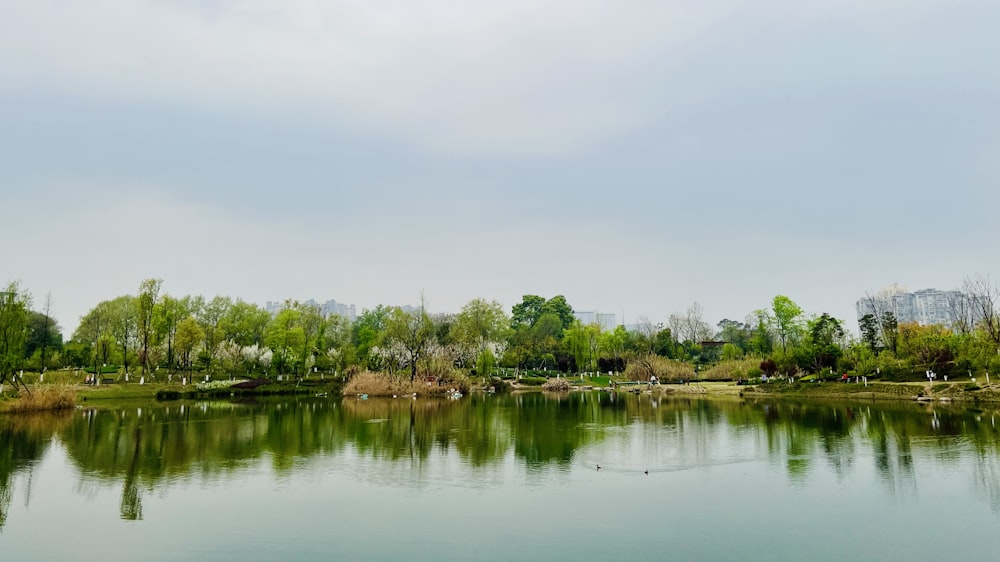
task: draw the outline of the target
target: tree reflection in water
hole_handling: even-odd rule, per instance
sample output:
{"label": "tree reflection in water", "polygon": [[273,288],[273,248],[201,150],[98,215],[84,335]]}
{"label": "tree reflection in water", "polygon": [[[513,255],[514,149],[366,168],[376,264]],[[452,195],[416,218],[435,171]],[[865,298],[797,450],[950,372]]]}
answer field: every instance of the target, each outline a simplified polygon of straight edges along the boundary
{"label": "tree reflection in water", "polygon": [[535,393],[498,396],[476,394],[458,401],[418,399],[327,400],[317,399],[151,404],[140,407],[78,411],[64,416],[0,417],[0,527],[5,522],[17,477],[30,471],[57,438],[84,481],[121,484],[120,517],[130,520],[143,519],[142,490],[168,489],[175,480],[195,476],[211,482],[269,460],[276,475],[291,475],[307,458],[332,457],[371,468],[365,476],[384,485],[419,486],[430,457],[457,456],[466,467],[468,480],[476,481],[514,455],[529,476],[547,470],[566,472],[605,442],[637,444],[647,459],[661,463],[661,470],[686,470],[744,459],[766,459],[798,486],[806,486],[818,463],[825,463],[837,479],[851,478],[867,456],[890,497],[912,497],[916,495],[915,458],[948,466],[972,461],[972,487],[1000,513],[1000,441],[995,412],[908,403],[872,403],[659,399],[644,395],[612,395],[597,392],[554,395]]}

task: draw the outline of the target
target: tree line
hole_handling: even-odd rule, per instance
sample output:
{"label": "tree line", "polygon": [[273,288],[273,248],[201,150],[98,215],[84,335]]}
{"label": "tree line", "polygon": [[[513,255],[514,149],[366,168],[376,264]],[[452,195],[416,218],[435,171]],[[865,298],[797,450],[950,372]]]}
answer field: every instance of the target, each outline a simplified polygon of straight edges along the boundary
{"label": "tree line", "polygon": [[497,301],[473,298],[456,314],[431,314],[422,301],[419,307],[378,306],[365,310],[355,319],[323,314],[318,306],[287,299],[275,315],[257,305],[229,297],[173,296],[164,292],[162,279],[147,279],[131,294],[100,302],[84,315],[68,341],[51,315],[49,296],[36,311],[30,293],[11,282],[0,293],[0,382],[10,380],[21,368],[36,371],[65,367],[141,374],[155,379],[161,370],[258,377],[291,374],[351,372],[364,369],[415,378],[455,371],[483,375],[495,373],[497,368],[524,372],[617,373],[642,381],[652,375],[665,379],[708,375],[717,378],[753,378],[761,375],[850,374],[896,379],[917,378],[931,371],[941,374],[970,374],[1000,370],[1000,322],[998,285],[983,276],[966,279],[959,308],[950,325],[922,325],[899,322],[890,300],[869,293],[869,313],[860,318],[860,336],[849,333],[843,322],[827,313],[807,313],[789,297],[777,294],[767,306],[753,311],[740,320],[724,319],[713,326],[706,322],[698,302],[658,323],[642,317],[631,329],[580,323],[564,296],[526,295],[508,311]]}

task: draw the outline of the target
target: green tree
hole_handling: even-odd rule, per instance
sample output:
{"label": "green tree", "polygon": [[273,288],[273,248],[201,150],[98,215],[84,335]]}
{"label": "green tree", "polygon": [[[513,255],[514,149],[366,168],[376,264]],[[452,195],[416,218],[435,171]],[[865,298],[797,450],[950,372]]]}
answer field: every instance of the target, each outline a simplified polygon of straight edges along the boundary
{"label": "green tree", "polygon": [[608,357],[614,359],[615,365],[621,364],[622,358],[628,345],[629,338],[629,334],[623,325],[617,325],[613,331],[601,332],[599,346],[601,350]]}
{"label": "green tree", "polygon": [[142,365],[144,374],[150,374],[150,348],[154,344],[155,332],[155,326],[154,322],[156,309],[159,305],[160,299],[159,295],[163,280],[157,279],[146,279],[140,284],[139,293],[137,300],[138,334],[141,346],[141,350],[139,358]]}
{"label": "green tree", "polygon": [[877,354],[879,350],[879,334],[878,323],[873,313],[865,313],[859,320],[859,326],[861,334],[861,340],[872,352]]}
{"label": "green tree", "polygon": [[220,327],[224,339],[232,341],[243,347],[263,344],[267,327],[271,319],[271,315],[264,309],[254,304],[245,302],[237,299],[226,311],[220,321]]}
{"label": "green tree", "polygon": [[176,335],[179,322],[190,316],[190,296],[179,299],[165,294],[160,301],[160,305],[154,309],[154,319],[155,335],[157,342],[166,342],[166,359],[168,369],[173,369],[175,365],[174,348]]}
{"label": "green tree", "polygon": [[29,333],[29,312],[31,300],[30,294],[21,290],[17,282],[10,282],[0,293],[0,384],[9,381],[17,388],[18,382],[16,372],[20,367],[24,358],[24,353]]}
{"label": "green tree", "polygon": [[575,318],[573,314],[573,310],[563,295],[558,295],[548,300],[543,307],[542,314],[554,314],[559,317],[563,330],[567,329],[574,322]]}
{"label": "green tree", "polygon": [[202,349],[205,361],[205,367],[210,370],[219,345],[225,339],[221,324],[229,309],[233,304],[231,298],[220,296],[214,297],[211,301],[205,302],[203,298],[199,296],[192,300],[192,312],[204,334],[204,340]]}
{"label": "green tree", "polygon": [[28,326],[29,333],[24,352],[26,357],[30,357],[38,353],[40,357],[40,366],[44,367],[47,363],[48,357],[45,350],[60,350],[63,346],[63,337],[58,323],[50,315],[40,312],[31,311],[29,315]]}
{"label": "green tree", "polygon": [[511,325],[515,330],[523,326],[533,327],[544,314],[554,314],[560,319],[561,331],[569,328],[574,319],[573,310],[564,296],[558,295],[548,300],[536,295],[524,295],[521,303],[515,305],[512,309]]}
{"label": "green tree", "polygon": [[592,372],[596,370],[596,364],[600,331],[600,326],[596,324],[584,325],[576,319],[565,332],[563,340],[567,350],[574,359],[578,371],[585,372]]}
{"label": "green tree", "polygon": [[272,351],[272,365],[278,370],[279,374],[288,371],[296,372],[307,342],[306,332],[302,324],[302,311],[295,307],[286,307],[277,314],[266,330],[265,343]]}
{"label": "green tree", "polygon": [[405,311],[397,307],[392,308],[386,322],[384,334],[385,342],[389,345],[398,345],[404,350],[411,373],[410,379],[411,383],[415,380],[417,371],[417,364],[425,354],[429,345],[433,342],[435,333],[433,322],[422,304],[418,310],[410,312]]}
{"label": "green tree", "polygon": [[750,350],[761,355],[766,355],[771,353],[773,349],[772,327],[775,322],[769,311],[762,309],[757,309],[748,318],[747,323],[750,327],[751,331],[749,340]]}
{"label": "green tree", "polygon": [[204,339],[204,333],[196,319],[189,316],[178,322],[175,339],[175,346],[178,353],[180,355],[182,368],[187,368],[190,374],[192,366],[192,354],[199,344],[203,343]]}
{"label": "green tree", "polygon": [[106,312],[108,317],[108,332],[114,340],[122,354],[122,367],[128,374],[129,362],[129,353],[137,347],[137,331],[136,298],[130,295],[124,295],[107,302]]}
{"label": "green tree", "polygon": [[515,330],[522,327],[532,327],[543,313],[543,308],[547,302],[543,297],[536,295],[524,295],[521,303],[514,305],[512,309],[511,324]]}
{"label": "green tree", "polygon": [[732,344],[742,352],[747,352],[750,348],[750,342],[752,330],[751,326],[745,323],[728,319],[724,319],[717,324],[719,330],[716,336],[716,339]]}
{"label": "green tree", "polygon": [[786,351],[789,340],[794,341],[798,336],[801,330],[801,323],[802,309],[789,298],[782,295],[776,295],[772,301],[772,308],[775,330],[782,347],[782,351]]}
{"label": "green tree", "polygon": [[450,332],[455,341],[466,349],[471,351],[471,355],[477,359],[490,349],[492,357],[494,351],[498,350],[501,344],[507,340],[511,331],[511,321],[505,313],[502,305],[496,301],[487,301],[478,297],[472,300],[465,305],[455,319],[454,324]]}
{"label": "green tree", "polygon": [[817,372],[825,368],[833,368],[843,353],[842,347],[845,334],[841,321],[826,313],[822,315],[813,319],[808,322],[808,342],[799,352],[799,365],[808,368],[813,372]]}
{"label": "green tree", "polygon": [[353,323],[351,331],[351,340],[359,359],[369,368],[376,368],[376,359],[370,354],[370,350],[378,345],[382,338],[391,309],[379,304],[372,310],[364,309]]}
{"label": "green tree", "polygon": [[898,350],[899,334],[899,324],[895,313],[887,310],[882,313],[880,326],[883,344],[895,354]]}

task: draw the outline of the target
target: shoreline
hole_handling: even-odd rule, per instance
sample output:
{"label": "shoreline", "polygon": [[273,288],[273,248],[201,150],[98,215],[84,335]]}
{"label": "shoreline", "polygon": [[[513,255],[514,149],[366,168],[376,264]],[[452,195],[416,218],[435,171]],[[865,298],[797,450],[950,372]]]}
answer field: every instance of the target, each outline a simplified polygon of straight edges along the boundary
{"label": "shoreline", "polygon": [[[982,403],[1000,403],[1000,385],[979,386],[969,382],[932,383],[904,382],[837,383],[770,383],[755,385],[737,385],[731,382],[713,381],[687,384],[638,385],[614,388],[585,385],[571,387],[567,392],[612,392],[620,394],[649,394],[661,397],[748,398],[824,400],[866,400],[932,403],[952,403],[963,405]],[[149,383],[142,385],[136,383],[108,385],[97,388],[85,385],[66,385],[76,394],[76,407],[97,404],[108,404],[133,400],[202,400],[272,396],[340,396],[342,386],[331,380],[317,381],[290,382],[271,382],[252,388],[228,388],[204,390],[167,383]],[[507,391],[513,393],[549,392],[536,385],[508,385]],[[32,385],[32,391],[46,389],[47,385]],[[488,392],[483,388],[475,388],[473,392]],[[0,414],[5,413],[6,408],[0,407]]]}

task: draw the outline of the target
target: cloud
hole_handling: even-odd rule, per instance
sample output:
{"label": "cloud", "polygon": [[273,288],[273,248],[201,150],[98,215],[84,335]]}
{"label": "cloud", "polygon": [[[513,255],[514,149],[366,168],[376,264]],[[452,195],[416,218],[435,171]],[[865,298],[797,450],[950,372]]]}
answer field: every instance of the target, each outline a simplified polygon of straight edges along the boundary
{"label": "cloud", "polygon": [[[8,5],[0,30],[0,65],[6,89],[51,88],[95,97],[189,105],[374,131],[437,150],[468,152],[558,153],[578,149],[634,129],[665,112],[679,115],[707,99],[726,95],[727,80],[690,71],[720,47],[735,53],[769,34],[828,25],[857,30],[858,36],[898,34],[942,5],[934,2],[743,2],[735,0],[708,3],[577,0],[482,2],[435,0],[424,2],[324,2],[293,0],[279,4],[249,0],[206,2],[128,2],[117,0],[69,3],[41,0]],[[758,83],[776,87],[775,79],[794,89],[803,76],[767,72],[767,62],[745,60],[747,68],[765,69],[756,79],[737,84],[752,94]],[[771,55],[783,61],[790,53],[779,47]]]}

